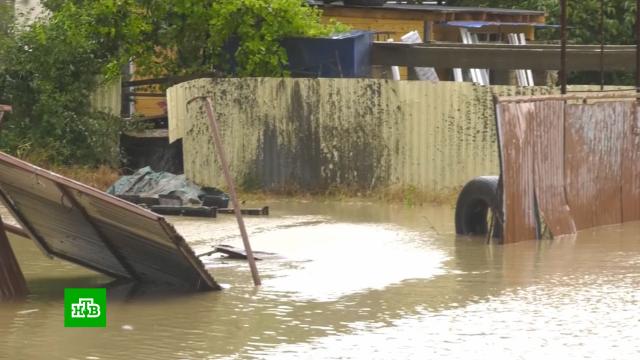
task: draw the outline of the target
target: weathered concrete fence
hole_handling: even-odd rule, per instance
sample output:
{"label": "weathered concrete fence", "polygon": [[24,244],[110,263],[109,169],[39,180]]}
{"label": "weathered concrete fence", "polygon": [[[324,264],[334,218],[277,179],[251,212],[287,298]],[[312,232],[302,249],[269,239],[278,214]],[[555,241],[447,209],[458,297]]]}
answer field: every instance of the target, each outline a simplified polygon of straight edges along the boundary
{"label": "weathered concrete fence", "polygon": [[479,87],[468,83],[401,81],[369,79],[312,79],[246,78],[242,79],[201,79],[174,86],[168,90],[170,141],[183,140],[185,171],[188,177],[201,184],[214,186],[224,183],[209,135],[202,102],[187,103],[193,97],[207,95],[212,97],[217,117],[221,123],[225,146],[229,154],[233,175],[245,186],[277,190],[292,188],[311,191],[340,187],[366,190],[392,186],[405,187],[412,186],[421,191],[435,194],[447,192],[478,175],[497,174],[499,170],[497,150],[493,96],[546,94],[552,91],[547,87],[521,88],[510,86]]}

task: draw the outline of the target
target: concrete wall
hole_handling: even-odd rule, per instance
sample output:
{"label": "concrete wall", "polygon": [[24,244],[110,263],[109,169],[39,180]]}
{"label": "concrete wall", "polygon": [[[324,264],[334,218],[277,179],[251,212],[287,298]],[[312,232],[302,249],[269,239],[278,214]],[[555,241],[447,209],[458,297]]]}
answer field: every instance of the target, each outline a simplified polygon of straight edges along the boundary
{"label": "concrete wall", "polygon": [[202,102],[194,102],[187,106],[187,101],[195,96],[212,95],[216,114],[221,123],[226,150],[230,158],[233,173],[238,181],[246,186],[275,190],[291,188],[313,191],[337,186],[367,190],[382,187],[396,186],[401,187],[415,186],[420,191],[431,193],[444,193],[462,185],[469,179],[479,175],[497,174],[499,169],[497,151],[493,95],[547,94],[552,90],[546,87],[522,88],[507,86],[480,87],[467,83],[442,82],[438,83],[378,80],[374,79],[305,79],[254,78],[250,79],[201,79],[174,86],[168,90],[171,141],[183,139],[185,171],[188,177],[201,184],[214,186],[224,184],[211,141]]}

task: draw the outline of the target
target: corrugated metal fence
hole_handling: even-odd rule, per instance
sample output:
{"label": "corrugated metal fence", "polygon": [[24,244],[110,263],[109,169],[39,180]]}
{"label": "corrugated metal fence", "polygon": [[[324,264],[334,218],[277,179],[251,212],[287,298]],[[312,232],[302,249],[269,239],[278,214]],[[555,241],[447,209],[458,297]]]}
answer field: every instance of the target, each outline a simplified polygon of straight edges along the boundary
{"label": "corrugated metal fence", "polygon": [[101,111],[116,116],[120,116],[122,104],[122,93],[121,80],[119,77],[118,79],[104,83],[95,90],[91,95],[91,105],[93,110]]}
{"label": "corrugated metal fence", "polygon": [[249,79],[201,79],[174,86],[168,90],[169,123],[171,141],[183,139],[186,176],[201,184],[214,186],[224,184],[207,130],[207,122],[200,102],[186,103],[193,97],[205,95],[212,96],[216,114],[220,121],[234,176],[246,186],[273,189],[294,188],[313,191],[338,186],[368,190],[381,186],[414,186],[419,190],[430,193],[443,193],[460,186],[474,176],[497,174],[499,169],[497,150],[493,96],[546,94],[552,91],[547,87],[520,88],[509,86],[480,87],[467,83],[442,82],[394,81],[371,79],[306,79],[253,78]]}
{"label": "corrugated metal fence", "polygon": [[533,239],[540,236],[541,229],[538,223],[540,218],[553,236],[573,234],[578,230],[599,226],[640,220],[640,125],[635,97],[620,95],[616,98],[606,100],[585,97],[576,102],[570,98],[562,97],[527,99],[503,98],[498,105],[500,142],[502,157],[504,242],[512,242]]}

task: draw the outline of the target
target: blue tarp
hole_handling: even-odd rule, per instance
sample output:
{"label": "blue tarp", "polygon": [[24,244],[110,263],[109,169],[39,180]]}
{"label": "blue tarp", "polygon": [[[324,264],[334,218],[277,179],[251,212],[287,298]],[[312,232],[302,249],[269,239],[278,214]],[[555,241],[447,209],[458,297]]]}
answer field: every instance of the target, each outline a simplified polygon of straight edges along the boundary
{"label": "blue tarp", "polygon": [[172,195],[180,197],[184,205],[201,205],[203,197],[207,195],[219,196],[228,203],[229,197],[218,189],[212,188],[203,188],[186,179],[185,175],[177,175],[167,172],[155,172],[149,167],[145,167],[138,170],[133,174],[128,176],[124,176],[117,180],[106,192],[114,196],[124,195],[138,195],[148,197],[158,197],[161,195]]}

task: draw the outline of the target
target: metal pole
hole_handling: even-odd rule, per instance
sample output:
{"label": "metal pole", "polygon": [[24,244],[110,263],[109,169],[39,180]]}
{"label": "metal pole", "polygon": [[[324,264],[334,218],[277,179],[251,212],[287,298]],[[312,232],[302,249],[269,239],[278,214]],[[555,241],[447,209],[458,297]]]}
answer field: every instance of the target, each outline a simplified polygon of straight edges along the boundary
{"label": "metal pole", "polygon": [[561,93],[566,95],[567,91],[567,60],[566,56],[567,40],[567,0],[560,0],[560,7],[561,15],[560,13],[561,31],[561,56],[560,73]]}
{"label": "metal pole", "polygon": [[637,0],[636,5],[636,53],[637,51],[636,58],[636,91],[640,93],[640,0]]}
{"label": "metal pole", "polygon": [[225,179],[228,185],[231,198],[234,208],[235,215],[239,226],[241,235],[255,286],[260,286],[261,282],[244,222],[238,200],[236,189],[232,178],[230,174],[228,163],[221,139],[219,125],[213,113],[213,106],[210,97],[203,97],[206,101],[206,110],[209,121],[212,138],[217,151]]}
{"label": "metal pole", "polygon": [[599,23],[600,31],[600,87],[601,91],[604,91],[604,85],[605,81],[604,74],[604,51],[605,37],[604,18],[605,18],[604,14],[605,10],[604,5],[604,0],[600,0],[600,25]]}

